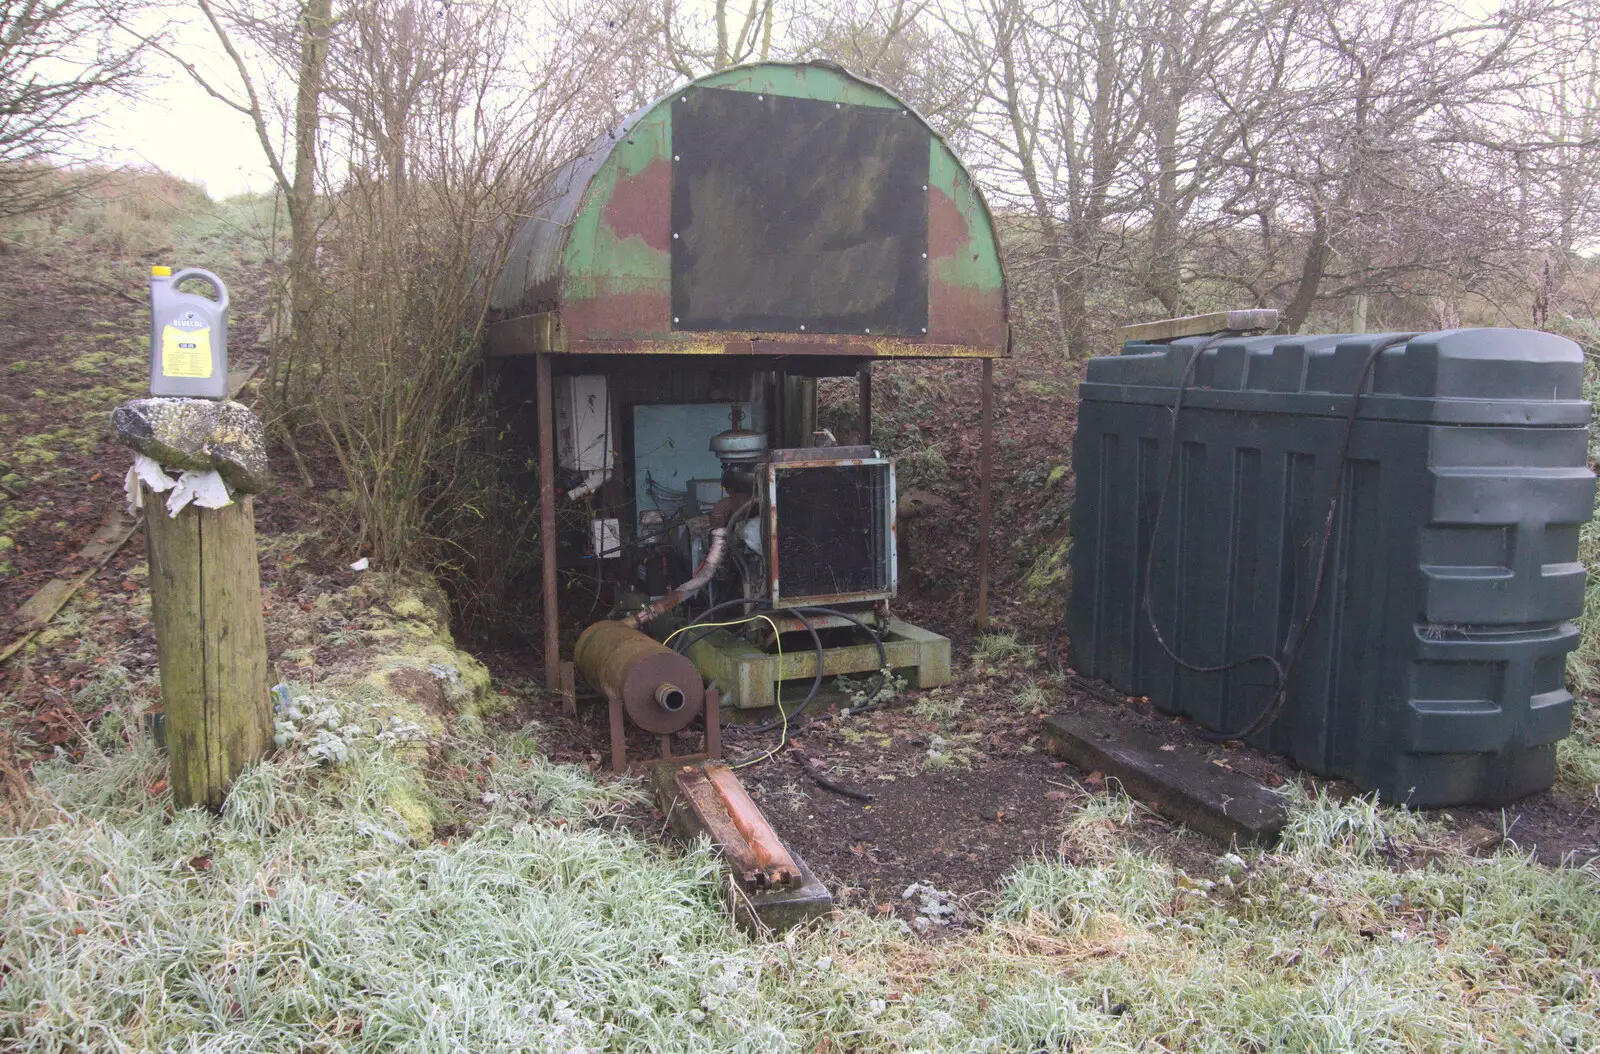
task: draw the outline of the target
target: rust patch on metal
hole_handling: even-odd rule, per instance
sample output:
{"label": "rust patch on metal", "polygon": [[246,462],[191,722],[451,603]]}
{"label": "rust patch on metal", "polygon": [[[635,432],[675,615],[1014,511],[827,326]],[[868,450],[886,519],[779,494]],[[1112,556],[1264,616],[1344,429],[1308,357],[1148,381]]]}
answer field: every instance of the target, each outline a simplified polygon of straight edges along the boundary
{"label": "rust patch on metal", "polygon": [[798,882],[799,872],[792,858],[758,807],[751,799],[727,765],[709,763],[704,766],[704,774],[715,789],[732,823],[749,847],[759,870],[755,885],[780,888]]}
{"label": "rust patch on metal", "polygon": [[722,852],[731,869],[743,884],[754,889],[781,888],[794,885],[800,880],[798,867],[760,810],[748,796],[727,766],[709,763],[703,766],[687,765],[680,767],[674,775],[674,781],[682,800]]}
{"label": "rust patch on metal", "polygon": [[[928,243],[930,260],[954,257],[957,253],[967,250],[972,240],[966,217],[962,213],[954,200],[940,188],[934,186],[929,189]],[[930,297],[930,311],[934,301]]]}
{"label": "rust patch on metal", "polygon": [[632,177],[619,177],[603,211],[602,222],[619,241],[635,236],[651,249],[664,254],[670,250],[670,218],[672,167],[666,160],[656,160]]}
{"label": "rust patch on metal", "polygon": [[1004,293],[1000,290],[984,290],[936,283],[930,299],[928,340],[933,344],[976,346],[985,349],[977,354],[983,357],[997,357],[1003,354],[1006,332],[1004,313]]}
{"label": "rust patch on metal", "polygon": [[588,682],[609,697],[622,699],[628,716],[640,727],[655,733],[672,733],[683,729],[699,714],[703,699],[703,683],[693,662],[621,621],[600,621],[585,629],[574,648],[574,661]]}
{"label": "rust patch on metal", "polygon": [[670,297],[664,292],[636,291],[602,292],[593,299],[569,300],[562,306],[561,319],[572,341],[599,339],[637,339],[655,337],[670,332]]}
{"label": "rust patch on metal", "polygon": [[820,342],[814,344],[768,340],[728,339],[729,334],[694,334],[671,338],[658,336],[635,338],[585,338],[574,335],[555,349],[555,353],[682,356],[705,355],[736,357],[766,357],[799,356],[835,358],[843,360],[902,358],[982,358],[1003,356],[1003,346],[981,346],[907,343],[839,344]]}

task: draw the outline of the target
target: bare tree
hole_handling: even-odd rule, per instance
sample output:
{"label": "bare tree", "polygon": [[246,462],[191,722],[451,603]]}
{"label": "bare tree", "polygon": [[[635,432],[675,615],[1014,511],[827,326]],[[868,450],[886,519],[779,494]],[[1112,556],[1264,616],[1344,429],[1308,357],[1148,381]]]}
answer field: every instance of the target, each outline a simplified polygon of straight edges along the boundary
{"label": "bare tree", "polygon": [[747,61],[761,61],[773,56],[774,21],[778,16],[775,0],[750,0],[748,6],[728,0],[710,0],[709,22],[698,21],[676,0],[660,0],[660,6],[655,15],[653,39],[659,42],[662,63],[681,77],[692,78]]}
{"label": "bare tree", "polygon": [[797,60],[828,60],[884,86],[911,105],[944,135],[960,137],[969,127],[976,99],[971,82],[963,76],[959,65],[948,61],[956,42],[933,12],[933,0],[844,0],[798,9],[787,26],[786,52]]}
{"label": "bare tree", "polygon": [[0,218],[45,208],[76,192],[82,181],[55,171],[61,162],[86,159],[81,143],[97,113],[90,105],[133,92],[139,84],[146,44],[126,30],[140,6],[124,0],[0,0]]}
{"label": "bare tree", "polygon": [[[288,211],[291,242],[287,285],[291,341],[274,340],[268,370],[267,391],[282,407],[288,404],[281,393],[292,383],[294,349],[313,343],[319,217],[316,194],[322,97],[330,42],[336,24],[331,0],[292,0],[284,6],[275,0],[195,0],[202,16],[228,59],[229,74],[217,77],[204,72],[185,56],[157,40],[151,42],[209,94],[249,119]],[[289,98],[279,98],[274,92],[284,83],[294,87]],[[279,428],[279,435],[293,443],[289,431]]]}
{"label": "bare tree", "polygon": [[[1535,8],[1510,6],[1478,19],[1437,0],[1359,0],[1337,4],[1307,0],[1286,8],[1288,63],[1278,90],[1279,110],[1263,119],[1264,130],[1236,157],[1243,188],[1234,193],[1234,208],[1260,215],[1260,271],[1276,276],[1263,292],[1284,302],[1284,324],[1291,333],[1303,327],[1333,279],[1336,294],[1398,292],[1423,294],[1439,283],[1413,284],[1434,269],[1457,285],[1485,258],[1484,248],[1505,244],[1503,216],[1488,193],[1497,144],[1485,141],[1474,115],[1507,102],[1523,76]],[[1492,237],[1460,238],[1473,226]]]}
{"label": "bare tree", "polygon": [[609,105],[587,109],[594,74],[615,60],[621,45],[592,7],[549,12],[545,22],[563,27],[555,39],[537,34],[513,0],[489,0],[469,8],[446,8],[424,17],[406,0],[367,0],[342,12],[329,63],[326,169],[340,174],[327,183],[314,349],[298,397],[310,406],[316,426],[339,461],[354,504],[361,541],[382,566],[452,561],[489,506],[470,442],[481,420],[474,385],[491,276],[498,271],[517,218],[529,214],[551,190],[550,175],[585,146],[613,115]]}
{"label": "bare tree", "polygon": [[983,0],[974,7],[942,16],[960,46],[958,56],[982,100],[969,142],[988,169],[992,196],[1030,219],[1021,229],[1034,244],[1049,273],[1050,296],[1060,339],[1069,355],[1086,355],[1090,341],[1089,302],[1094,284],[1113,271],[1124,270],[1127,221],[1141,188],[1140,152],[1148,132],[1152,16],[1160,6],[1155,0],[1060,0],[1044,5],[1015,0]]}

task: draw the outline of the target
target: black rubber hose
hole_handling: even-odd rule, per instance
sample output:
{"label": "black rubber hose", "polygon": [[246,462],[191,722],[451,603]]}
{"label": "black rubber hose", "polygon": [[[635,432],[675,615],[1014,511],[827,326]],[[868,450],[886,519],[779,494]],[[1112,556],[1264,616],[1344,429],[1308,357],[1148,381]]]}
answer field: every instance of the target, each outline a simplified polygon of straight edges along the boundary
{"label": "black rubber hose", "polygon": [[1241,730],[1220,733],[1197,728],[1197,735],[1209,741],[1243,740],[1274,724],[1286,702],[1290,679],[1315,619],[1331,549],[1333,530],[1365,385],[1382,352],[1415,338],[1419,334],[1409,333],[1381,341],[1371,348],[1357,376],[1323,528],[1318,559],[1306,612],[1297,629],[1289,634],[1279,655],[1259,654],[1213,665],[1192,664],[1177,654],[1163,636],[1155,618],[1151,602],[1155,544],[1176,460],[1179,418],[1184,396],[1202,352],[1229,334],[1221,334],[1194,348],[1175,395],[1162,484],[1149,534],[1150,540],[1145,556],[1141,606],[1151,632],[1167,657],[1185,669],[1202,673],[1222,672],[1253,662],[1268,662],[1274,673],[1274,691],[1262,711]]}
{"label": "black rubber hose", "polygon": [[852,623],[867,633],[873,640],[879,655],[878,673],[872,689],[867,696],[869,702],[860,707],[850,708],[849,713],[856,714],[875,709],[880,703],[878,696],[885,684],[888,664],[887,652],[879,633],[869,625],[854,616],[836,609],[808,606],[798,610],[808,613],[839,617]]}
{"label": "black rubber hose", "polygon": [[885,683],[885,670],[888,664],[887,651],[878,632],[856,616],[831,608],[807,606],[777,610],[772,613],[791,615],[799,619],[812,635],[817,657],[816,661],[817,671],[808,695],[796,709],[775,720],[752,726],[746,726],[745,730],[753,734],[760,734],[781,729],[786,723],[792,731],[801,728],[814,719],[805,717],[805,713],[818,694],[822,679],[824,657],[819,635],[805,616],[810,615],[834,616],[848,621],[864,631],[872,638],[879,655],[878,674],[868,695],[869,703],[847,710],[852,715],[874,710],[882,703],[877,698]]}
{"label": "black rubber hose", "polygon": [[813,624],[806,618],[801,609],[783,609],[773,613],[791,615],[800,620],[812,637],[815,653],[815,675],[807,695],[792,713],[783,711],[781,696],[782,681],[780,676],[774,688],[776,704],[780,712],[780,719],[745,728],[752,734],[762,734],[788,726],[794,730],[809,722],[801,719],[818,695],[824,675],[824,651],[819,634]]}
{"label": "black rubber hose", "polygon": [[[795,710],[777,721],[749,727],[745,730],[758,734],[782,727],[785,718],[791,724],[807,710],[819,693],[824,675],[824,651],[820,636],[816,629],[799,609],[768,609],[765,613],[776,615],[792,615],[800,621],[812,638],[816,657],[816,672],[808,694]],[[720,610],[737,605],[748,606],[764,604],[764,600],[757,598],[738,598],[710,607],[682,628],[686,630],[707,620]],[[710,626],[697,635],[685,638],[684,642],[674,646],[680,653],[684,653],[696,643],[722,627]],[[775,691],[781,713],[781,678]]]}

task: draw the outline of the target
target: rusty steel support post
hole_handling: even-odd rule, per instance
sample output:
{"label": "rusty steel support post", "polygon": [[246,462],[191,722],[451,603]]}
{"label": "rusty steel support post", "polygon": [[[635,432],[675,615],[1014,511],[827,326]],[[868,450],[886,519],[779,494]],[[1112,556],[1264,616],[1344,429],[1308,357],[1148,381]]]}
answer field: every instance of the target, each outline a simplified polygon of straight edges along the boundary
{"label": "rusty steel support post", "polygon": [[628,766],[626,740],[626,730],[624,720],[624,705],[620,696],[611,693],[608,698],[610,747],[612,770],[619,773],[626,771]]}
{"label": "rusty steel support post", "polygon": [[789,446],[787,431],[789,426],[788,417],[786,372],[782,370],[774,370],[773,377],[772,418],[770,432],[775,447],[784,448]]}
{"label": "rusty steel support post", "polygon": [[869,446],[872,442],[872,382],[871,363],[862,366],[858,374],[859,393],[858,404],[858,415],[859,444]]}
{"label": "rusty steel support post", "polygon": [[555,497],[554,420],[550,355],[540,352],[536,357],[536,403],[539,459],[541,560],[542,566],[542,616],[544,624],[544,660],[546,689],[559,690],[561,684],[559,633]]}
{"label": "rusty steel support post", "polygon": [[993,422],[993,360],[985,357],[982,361],[981,392],[979,510],[979,575],[976,620],[977,632],[987,632],[989,617],[989,571],[991,515],[992,442]]}
{"label": "rusty steel support post", "polygon": [[705,725],[704,748],[707,759],[721,758],[720,696],[716,689],[706,689],[704,719]]}

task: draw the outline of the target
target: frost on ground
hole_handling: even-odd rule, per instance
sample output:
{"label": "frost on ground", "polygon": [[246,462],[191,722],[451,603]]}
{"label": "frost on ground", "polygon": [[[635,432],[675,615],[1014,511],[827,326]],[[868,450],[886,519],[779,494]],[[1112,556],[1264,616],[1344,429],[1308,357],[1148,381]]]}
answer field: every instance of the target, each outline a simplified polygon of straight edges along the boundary
{"label": "frost on ground", "polygon": [[[634,784],[604,782],[503,744],[480,782],[431,783],[428,790],[468,833],[454,841],[416,843],[392,801],[393,784],[414,779],[403,745],[351,733],[333,716],[346,756],[313,758],[310,738],[245,774],[220,817],[196,810],[170,813],[153,753],[125,749],[79,765],[46,764],[30,815],[16,815],[0,849],[0,1046],[9,1051],[157,1050],[792,1051],[1372,1050],[1593,1049],[1600,1043],[1600,899],[1590,870],[1549,871],[1511,854],[1480,860],[1447,852],[1420,819],[1364,803],[1303,799],[1281,848],[1220,857],[1210,874],[1190,876],[1117,842],[1133,812],[1125,799],[1099,795],[1069,825],[1077,864],[1042,858],[1020,869],[995,899],[986,928],[930,943],[898,923],[850,913],[776,942],[742,937],[721,910],[723,876],[709,851],[671,854],[612,825],[608,818],[641,799]],[[954,907],[934,888],[907,889],[932,927]],[[430,747],[463,756],[488,752],[489,742],[446,737]]]}
{"label": "frost on ground", "polygon": [[[221,815],[171,809],[159,758],[137,734],[133,713],[101,721],[86,761],[40,765],[32,795],[0,818],[0,1051],[862,1051],[1431,1051],[1600,1049],[1600,875],[1590,868],[1544,869],[1511,851],[1481,860],[1452,849],[1445,833],[1407,812],[1302,795],[1278,849],[1225,854],[1191,874],[1138,847],[1139,808],[1117,793],[1070,800],[1061,844],[1017,870],[986,904],[918,882],[903,890],[921,926],[854,910],[774,941],[743,936],[726,919],[726,877],[707,849],[678,853],[617,823],[620,812],[645,817],[641,788],[544,759],[537,726],[491,736],[484,730],[495,701],[482,666],[453,647],[430,589],[372,574],[351,588],[374,600],[359,618],[324,604],[305,614],[304,646],[318,648],[315,686],[288,679],[275,699],[279,754],[242,775]],[[327,618],[338,628],[338,642],[308,621]]]}

